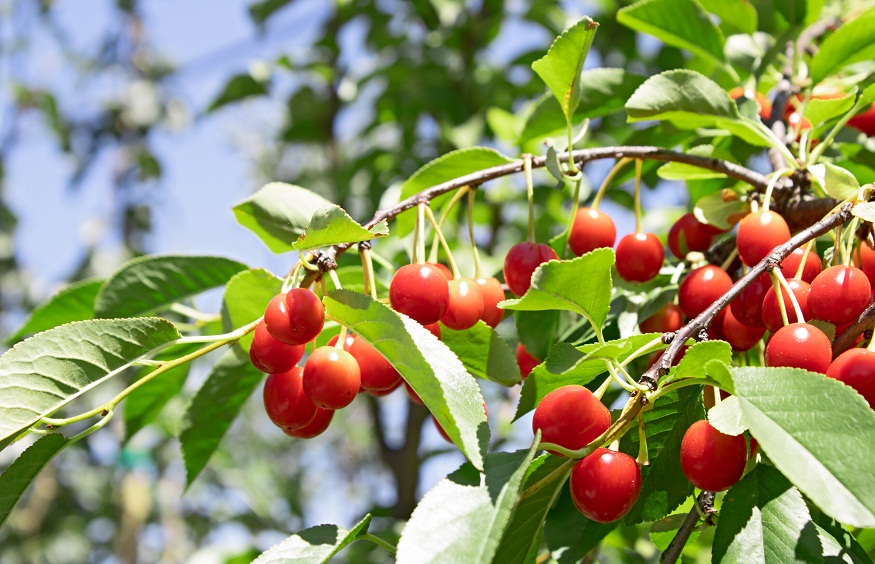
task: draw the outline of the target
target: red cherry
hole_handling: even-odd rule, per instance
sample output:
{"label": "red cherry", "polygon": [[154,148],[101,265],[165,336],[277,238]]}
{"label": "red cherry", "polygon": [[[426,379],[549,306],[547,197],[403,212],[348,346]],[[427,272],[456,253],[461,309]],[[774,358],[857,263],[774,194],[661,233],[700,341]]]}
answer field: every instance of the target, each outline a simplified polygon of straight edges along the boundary
{"label": "red cherry", "polygon": [[302,379],[303,370],[296,365],[289,371],[276,374],[270,374],[266,380],[263,391],[263,401],[266,413],[274,424],[282,428],[291,430],[304,428],[312,422],[317,412],[317,408],[304,393]]}
{"label": "red cherry", "polygon": [[483,313],[483,299],[478,286],[471,278],[458,278],[449,282],[449,300],[445,314],[441,317],[441,322],[448,327],[455,330],[464,330],[474,326],[480,319]]}
{"label": "red cherry", "polygon": [[756,101],[760,107],[759,114],[760,118],[764,121],[770,118],[772,107],[770,101],[761,93],[750,90],[746,90],[740,87],[733,87],[728,93],[729,97],[734,100],[743,97]]}
{"label": "red cherry", "polygon": [[[345,351],[350,352],[352,344],[356,341],[356,335],[348,332],[346,336],[343,348]],[[329,346],[336,346],[337,340],[338,342],[339,335],[333,335],[326,344]]]}
{"label": "red cherry", "polygon": [[669,230],[668,239],[668,247],[677,259],[683,260],[689,252],[704,252],[709,248],[713,240],[714,234],[711,227],[698,221],[693,213],[687,213],[677,220]]}
{"label": "red cherry", "polygon": [[423,325],[425,329],[431,332],[437,339],[441,340],[441,331],[439,323],[433,323],[431,324],[427,324]]}
{"label": "red cherry", "polygon": [[687,478],[694,486],[703,490],[715,492],[727,490],[741,478],[747,461],[747,445],[743,435],[733,436],[724,434],[712,427],[707,420],[701,420],[694,423],[687,430],[682,440],[680,457],[682,470]]}
{"label": "red cherry", "polygon": [[610,412],[588,389],[577,385],[568,385],[549,392],[540,402],[535,410],[532,425],[533,432],[541,430],[541,440],[559,445],[570,450],[576,450],[586,446],[607,430],[611,423]]}
{"label": "red cherry", "polygon": [[391,307],[395,310],[408,316],[424,325],[438,322],[446,311],[449,299],[449,286],[446,278],[439,268],[433,265],[423,264],[410,264],[402,267],[396,272],[390,284],[389,293]]}
{"label": "red cherry", "polygon": [[730,308],[737,321],[749,327],[756,328],[765,327],[764,323],[762,311],[763,300],[768,290],[772,285],[770,277],[768,273],[764,273],[759,276],[738,295],[730,303]]}
{"label": "red cherry", "polygon": [[516,361],[520,369],[523,381],[527,378],[535,366],[539,365],[541,361],[530,354],[522,343],[518,343],[516,350]]}
{"label": "red cherry", "polygon": [[725,271],[715,265],[706,265],[689,273],[681,283],[678,294],[679,304],[685,315],[691,319],[696,317],[711,305],[732,287],[732,280]]}
{"label": "red cherry", "polygon": [[748,215],[739,223],[736,242],[740,258],[747,266],[754,266],[769,254],[777,246],[787,242],[791,237],[790,231],[785,220],[778,214],[772,211],[766,211],[762,210]]}
{"label": "red cherry", "polygon": [[421,405],[425,405],[421,398],[406,381],[403,381],[406,390],[411,401],[417,404]]}
{"label": "red cherry", "polygon": [[673,332],[679,330],[683,325],[683,314],[679,306],[673,303],[667,303],[660,308],[657,312],[639,323],[639,328],[642,333],[658,333]]}
{"label": "red cherry", "polygon": [[616,229],[614,223],[610,217],[600,211],[589,208],[580,208],[576,213],[568,239],[569,246],[576,256],[580,256],[597,248],[613,247],[616,237]]}
{"label": "red cherry", "polygon": [[825,374],[830,365],[832,357],[831,343],[828,338],[821,330],[807,323],[794,323],[783,327],[773,334],[766,347],[765,354],[766,367],[794,367]]}
{"label": "red cherry", "polygon": [[392,387],[388,389],[384,390],[360,390],[360,394],[363,391],[363,392],[375,397],[382,397],[387,396],[399,388],[402,384],[403,380],[398,379],[400,380]]}
{"label": "red cherry", "polygon": [[263,321],[257,324],[250,349],[250,359],[253,365],[259,370],[266,373],[279,373],[288,371],[298,363],[303,356],[305,349],[304,345],[289,345],[281,342],[270,335]]}
{"label": "red cherry", "polygon": [[425,264],[432,266],[440,270],[447,280],[448,282],[454,279],[452,272],[448,267],[440,263],[425,262]]}
{"label": "red cherry", "polygon": [[856,319],[872,303],[872,290],[868,279],[863,271],[853,266],[836,265],[828,268],[819,274],[811,284],[809,299],[809,306],[814,317],[838,325],[846,324]]}
{"label": "red cherry", "polygon": [[[802,280],[810,284],[821,271],[822,267],[820,258],[814,250],[812,249],[808,254],[801,276]],[[800,263],[804,254],[804,248],[797,248],[781,262],[781,271],[788,280],[795,277]]]}
{"label": "red cherry", "polygon": [[480,291],[483,301],[483,312],[481,319],[490,327],[494,328],[502,321],[505,311],[496,305],[505,299],[505,294],[500,282],[495,277],[490,278],[478,278],[476,282]]}
{"label": "red cherry", "polygon": [[[762,302],[762,316],[768,331],[775,332],[784,325],[780,311],[780,307],[774,287],[770,287]],[[809,304],[810,285],[801,280],[789,279],[788,283],[800,307],[801,311],[806,320],[811,317]],[[782,294],[789,323],[796,323],[798,320],[789,295],[786,290],[782,288]]]}
{"label": "red cherry", "polygon": [[658,274],[664,259],[664,247],[654,233],[635,233],[624,236],[620,241],[616,250],[616,266],[619,276],[628,282],[646,282],[652,279]]}
{"label": "red cherry", "polygon": [[730,343],[733,351],[740,352],[749,350],[755,346],[763,337],[765,333],[765,328],[753,328],[739,322],[735,317],[731,309],[726,309],[722,322],[722,333],[726,341]]}
{"label": "red cherry", "polygon": [[305,364],[303,379],[304,391],[313,403],[319,407],[334,410],[344,408],[353,401],[360,388],[361,379],[360,374],[360,369],[356,361],[350,353],[332,346],[322,346],[313,351]]}
{"label": "red cherry", "polygon": [[323,433],[328,427],[334,416],[334,411],[321,408],[317,408],[317,411],[313,421],[303,428],[295,429],[283,428],[284,433],[292,437],[304,439],[308,439],[313,438]]}
{"label": "red cherry", "polygon": [[323,305],[316,294],[306,288],[295,288],[284,294],[279,294],[270,301],[265,311],[264,322],[272,336],[285,343],[293,345],[304,344],[316,338],[324,326],[325,314]]}
{"label": "red cherry", "polygon": [[869,137],[875,136],[875,103],[873,103],[868,110],[859,113],[849,120],[847,124],[848,126],[853,127],[863,132]]}
{"label": "red cherry", "polygon": [[[401,376],[389,362],[372,346],[362,338],[352,334],[347,334],[344,346],[344,350],[350,353],[356,361],[360,370],[360,392],[365,392],[393,390],[400,384]],[[334,336],[328,342],[328,346],[336,346],[338,336]]]}
{"label": "red cherry", "polygon": [[864,272],[869,279],[871,285],[873,280],[875,280],[875,251],[864,242],[862,242],[854,253],[854,264]]}
{"label": "red cherry", "polygon": [[612,451],[605,448],[599,448],[575,464],[572,470],[570,480],[570,493],[575,506],[587,518],[602,523],[615,521],[625,515],[637,501],[641,485],[641,473],[636,461],[630,456],[624,453]]}
{"label": "red cherry", "polygon": [[558,255],[549,245],[523,242],[515,245],[509,250],[505,258],[504,267],[504,277],[509,288],[516,296],[523,296],[531,285],[531,278],[534,272],[541,264],[550,260],[558,260]]}
{"label": "red cherry", "polygon": [[862,395],[873,409],[875,409],[875,353],[866,349],[857,348],[846,351],[837,357],[825,374],[840,381],[853,388]]}

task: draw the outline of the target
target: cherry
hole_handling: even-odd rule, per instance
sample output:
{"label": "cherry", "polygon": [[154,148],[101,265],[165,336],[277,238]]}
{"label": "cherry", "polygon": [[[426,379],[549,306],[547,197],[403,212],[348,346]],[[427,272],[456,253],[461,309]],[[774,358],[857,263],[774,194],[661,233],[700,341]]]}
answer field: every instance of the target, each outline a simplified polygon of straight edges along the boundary
{"label": "cherry", "polygon": [[747,326],[736,319],[731,309],[726,309],[722,322],[722,333],[725,339],[731,346],[733,351],[740,352],[746,351],[752,348],[761,340],[765,333],[765,328],[756,328]]}
{"label": "cherry", "polygon": [[455,330],[465,330],[477,324],[483,314],[483,298],[478,286],[471,278],[458,278],[449,282],[449,299],[446,311],[440,321],[448,327]]}
{"label": "cherry", "polygon": [[771,279],[768,273],[764,273],[759,276],[749,285],[740,292],[730,303],[730,308],[737,321],[749,327],[756,328],[764,327],[763,313],[762,310],[763,300],[767,292],[772,286]]}
{"label": "cherry", "polygon": [[646,282],[658,275],[664,261],[664,247],[654,233],[635,233],[624,236],[620,241],[616,250],[616,266],[619,276],[628,282]]}
{"label": "cherry", "polygon": [[827,376],[834,378],[853,388],[862,395],[873,409],[875,409],[875,353],[866,349],[856,348],[846,351],[837,357],[826,372]]}
{"label": "cherry", "polygon": [[476,282],[481,294],[483,302],[483,312],[481,319],[490,327],[494,328],[502,321],[505,311],[496,305],[505,299],[505,294],[500,282],[495,277],[489,278],[478,278]]}
{"label": "cherry", "polygon": [[[804,248],[797,248],[781,262],[781,268],[782,272],[787,279],[795,278],[799,265],[805,252]],[[808,254],[801,276],[802,280],[810,284],[821,271],[822,267],[820,258],[813,249]]]}
{"label": "cherry", "polygon": [[304,392],[302,380],[303,371],[300,367],[296,366],[287,372],[271,374],[267,377],[263,390],[263,400],[266,413],[274,424],[282,428],[292,430],[304,428],[313,421],[318,409],[310,400]]}
{"label": "cherry", "polygon": [[[769,331],[775,332],[784,325],[780,311],[780,307],[774,287],[770,287],[762,302],[762,317]],[[806,320],[811,317],[809,303],[810,287],[808,283],[797,279],[789,279],[788,283],[800,307],[801,311]],[[802,321],[798,320],[789,295],[786,289],[782,288],[782,294],[789,324]]]}
{"label": "cherry", "polygon": [[857,318],[872,303],[872,290],[868,279],[863,271],[853,266],[836,265],[828,268],[819,274],[811,284],[809,299],[809,306],[814,317],[838,325],[849,323]]}
{"label": "cherry", "polygon": [[677,259],[683,260],[689,252],[705,252],[710,246],[714,237],[714,233],[711,227],[698,221],[693,213],[687,213],[679,218],[671,227],[668,234],[668,247]]}
{"label": "cherry", "polygon": [[875,136],[875,103],[873,103],[868,110],[859,113],[849,120],[847,124],[849,126],[858,129],[869,137]]}
{"label": "cherry", "polygon": [[393,392],[397,389],[402,385],[403,380],[399,379],[399,380],[395,385],[390,388],[383,390],[366,390],[362,388],[359,393],[363,392],[375,397],[382,397],[387,396]]}
{"label": "cherry", "polygon": [[517,346],[515,355],[517,364],[518,364],[523,381],[527,378],[533,369],[535,367],[541,363],[541,361],[529,353],[523,344],[519,343]]}
{"label": "cherry", "polygon": [[682,440],[680,458],[682,471],[690,482],[697,488],[708,491],[717,492],[726,490],[739,481],[744,471],[748,456],[747,445],[743,435],[732,436],[724,434],[712,427],[707,420],[701,420],[692,424],[687,430]]}
{"label": "cherry", "polygon": [[765,355],[766,366],[773,367],[794,367],[825,374],[830,365],[832,357],[831,344],[828,338],[821,330],[807,323],[795,323],[784,326],[774,333],[766,346]]}
{"label": "cherry", "polygon": [[323,305],[316,294],[305,288],[294,288],[285,294],[278,294],[271,299],[265,311],[264,322],[268,330],[274,338],[291,345],[301,345],[313,340],[318,336],[324,326],[325,314]]}
{"label": "cherry", "polygon": [[858,249],[854,254],[854,264],[863,271],[869,279],[871,284],[874,279],[875,281],[875,251],[864,242],[859,245]]}
{"label": "cherry", "polygon": [[760,118],[764,121],[768,120],[771,114],[772,107],[770,101],[761,93],[750,90],[746,90],[740,87],[733,87],[728,93],[729,97],[734,100],[736,100],[742,96],[749,99],[754,100],[758,103],[760,108],[759,113]]}
{"label": "cherry", "polygon": [[583,448],[607,430],[611,423],[610,412],[587,388],[577,385],[566,385],[550,392],[541,400],[535,410],[532,425],[533,432],[541,430],[541,440],[559,445],[572,451]]}
{"label": "cherry", "polygon": [[639,323],[639,328],[642,333],[663,333],[676,331],[682,327],[683,323],[683,314],[679,306],[673,303],[667,303],[660,308],[657,312]]}
{"label": "cherry", "polygon": [[608,247],[613,247],[616,237],[616,230],[613,220],[607,215],[597,210],[585,207],[579,209],[576,213],[568,239],[569,246],[576,256],[580,256],[597,248]]}
{"label": "cherry", "polygon": [[295,438],[308,439],[313,438],[323,433],[328,427],[333,418],[335,411],[321,408],[317,408],[316,414],[313,420],[309,424],[302,428],[296,429],[283,428],[284,433]]}
{"label": "cherry", "polygon": [[445,313],[449,300],[449,287],[447,279],[437,266],[426,264],[410,264],[402,267],[396,272],[390,284],[389,293],[391,307],[397,311],[406,315],[424,325],[438,322]]}
{"label": "cherry", "polygon": [[541,264],[550,260],[558,260],[558,256],[552,248],[545,244],[538,244],[527,242],[522,242],[513,246],[506,255],[504,263],[504,277],[509,288],[516,296],[522,296],[529,289],[533,273]]}
{"label": "cherry", "polygon": [[[400,383],[401,375],[375,348],[362,338],[354,335],[348,334],[343,348],[355,358],[360,370],[360,390],[364,392],[394,390]],[[339,336],[334,336],[328,342],[328,346],[335,346]]]}
{"label": "cherry", "polygon": [[406,390],[411,401],[417,404],[421,405],[425,405],[421,398],[406,381],[403,381]]}
{"label": "cherry", "polygon": [[266,373],[277,373],[286,372],[296,365],[302,358],[305,350],[304,345],[288,345],[274,338],[268,331],[263,321],[257,324],[249,351],[252,364],[259,370]]}
{"label": "cherry", "polygon": [[319,407],[334,410],[344,408],[353,401],[360,388],[361,379],[359,366],[354,357],[347,351],[331,346],[322,346],[312,352],[305,365],[303,379],[304,391],[313,403]]}
{"label": "cherry", "polygon": [[732,287],[732,280],[725,271],[715,265],[707,265],[690,272],[681,283],[678,294],[679,304],[685,315],[691,319],[697,316],[711,305]]}
{"label": "cherry", "polygon": [[570,493],[575,506],[583,515],[592,520],[602,523],[612,522],[624,516],[637,501],[641,486],[641,474],[637,462],[629,455],[604,448],[598,448],[594,452],[577,462],[572,469],[570,480]]}
{"label": "cherry", "polygon": [[438,263],[426,262],[425,264],[432,266],[438,269],[444,275],[448,282],[453,280],[454,278],[452,271],[445,265]]}
{"label": "cherry", "polygon": [[423,325],[423,327],[432,333],[437,339],[441,340],[441,332],[440,325],[436,322],[437,323],[427,324]]}
{"label": "cherry", "polygon": [[740,258],[747,266],[754,266],[769,254],[777,246],[787,242],[791,237],[790,231],[785,220],[778,213],[762,210],[745,216],[740,222],[737,233],[736,242]]}

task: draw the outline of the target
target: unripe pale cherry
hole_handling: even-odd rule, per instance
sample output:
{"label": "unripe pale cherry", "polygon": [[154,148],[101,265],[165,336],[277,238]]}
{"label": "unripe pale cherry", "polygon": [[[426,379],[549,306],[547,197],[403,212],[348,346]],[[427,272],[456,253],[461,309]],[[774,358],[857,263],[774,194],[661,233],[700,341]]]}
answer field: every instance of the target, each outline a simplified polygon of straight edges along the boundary
{"label": "unripe pale cherry", "polygon": [[575,506],[583,515],[592,520],[602,523],[615,521],[625,515],[633,507],[639,496],[641,485],[641,474],[636,460],[627,454],[599,447],[589,455],[577,462],[572,469],[570,480],[570,493]]}
{"label": "unripe pale cherry", "polygon": [[711,426],[707,420],[701,420],[694,423],[687,429],[681,443],[681,468],[687,478],[694,486],[703,490],[715,492],[727,490],[741,478],[747,461],[747,446],[743,435],[734,436],[726,435]]}
{"label": "unripe pale cherry", "polygon": [[449,287],[447,279],[441,270],[437,266],[426,264],[410,264],[402,267],[396,272],[390,284],[389,291],[390,304],[394,310],[404,314],[424,325],[438,322],[446,311],[449,299]]}
{"label": "unripe pale cherry", "polygon": [[568,239],[569,246],[577,257],[598,248],[613,247],[616,237],[616,228],[611,218],[606,214],[594,209],[585,207],[579,209],[576,213]]}
{"label": "unripe pale cherry", "polygon": [[344,350],[331,346],[323,346],[312,352],[305,365],[303,379],[304,392],[316,406],[333,410],[340,409],[348,405],[352,402],[359,391],[361,382],[360,371],[358,364],[352,355]]}

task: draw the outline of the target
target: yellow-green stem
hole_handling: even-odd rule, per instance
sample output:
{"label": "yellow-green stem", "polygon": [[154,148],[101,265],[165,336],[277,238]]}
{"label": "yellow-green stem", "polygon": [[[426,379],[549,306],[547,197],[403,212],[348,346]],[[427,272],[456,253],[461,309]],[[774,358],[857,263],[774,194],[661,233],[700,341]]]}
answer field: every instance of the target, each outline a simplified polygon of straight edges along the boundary
{"label": "yellow-green stem", "polygon": [[474,232],[474,220],[473,215],[476,195],[476,191],[472,189],[469,189],[468,194],[468,202],[467,217],[469,237],[472,250],[475,267],[475,278],[479,279],[483,277],[479,253],[475,239]]}
{"label": "yellow-green stem", "polygon": [[452,253],[446,240],[443,235],[433,214],[430,208],[426,207],[425,209],[426,215],[434,228],[447,257],[448,262],[454,278],[459,278],[460,274]]}
{"label": "yellow-green stem", "polygon": [[597,211],[605,194],[613,179],[625,165],[632,161],[632,158],[623,158],[618,161],[607,175],[595,196],[591,208]]}
{"label": "yellow-green stem", "polygon": [[531,164],[532,156],[527,154],[523,156],[524,175],[526,183],[528,210],[528,220],[527,241],[530,243],[535,243],[535,228],[534,205],[534,193],[532,171]]}
{"label": "yellow-green stem", "polygon": [[634,206],[636,225],[636,233],[642,233],[642,223],[640,199],[640,190],[642,166],[643,161],[640,159],[635,159],[635,173],[634,196]]}

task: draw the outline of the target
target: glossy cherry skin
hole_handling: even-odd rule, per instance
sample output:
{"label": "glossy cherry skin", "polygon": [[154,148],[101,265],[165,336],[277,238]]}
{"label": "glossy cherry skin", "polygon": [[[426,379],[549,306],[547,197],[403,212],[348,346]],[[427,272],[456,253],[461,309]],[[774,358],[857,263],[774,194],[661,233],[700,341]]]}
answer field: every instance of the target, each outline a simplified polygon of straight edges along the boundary
{"label": "glossy cherry skin", "polygon": [[625,515],[637,501],[641,486],[641,473],[636,461],[629,455],[604,448],[598,448],[594,452],[577,462],[573,467],[570,478],[570,493],[575,506],[583,515],[592,520],[602,523],[615,521]]}
{"label": "glossy cherry skin", "polygon": [[549,245],[524,242],[515,245],[508,251],[504,263],[504,277],[509,288],[516,296],[522,296],[529,289],[533,273],[541,264],[550,260],[558,260],[558,255]]}
{"label": "glossy cherry skin", "polygon": [[864,242],[863,241],[854,252],[853,256],[855,265],[863,271],[869,279],[871,285],[875,277],[875,251]]}
{"label": "glossy cherry skin", "polygon": [[766,367],[790,367],[799,368],[822,374],[826,374],[832,359],[831,343],[828,338],[821,330],[807,323],[794,323],[783,327],[773,334],[766,347],[765,354]]}
{"label": "glossy cherry skin", "polygon": [[849,120],[847,124],[848,126],[853,127],[861,131],[869,137],[875,136],[875,103],[873,103],[868,110],[859,113]]}
{"label": "glossy cherry skin", "polygon": [[[355,358],[360,370],[360,391],[367,392],[393,390],[400,384],[401,376],[389,362],[372,346],[359,336],[348,334],[343,348]],[[338,337],[334,336],[328,342],[328,346],[335,346]]]}
{"label": "glossy cherry skin", "polygon": [[437,323],[433,323],[431,324],[424,324],[423,327],[433,334],[436,338],[440,340],[442,335],[440,325]]}
{"label": "glossy cherry skin", "polygon": [[724,338],[731,346],[733,351],[740,352],[749,350],[755,346],[763,337],[765,333],[765,328],[758,328],[750,327],[738,321],[735,317],[731,309],[725,309],[725,314],[722,320],[722,334]]}
{"label": "glossy cherry skin", "polygon": [[732,285],[732,280],[725,271],[715,265],[706,265],[689,273],[680,284],[678,295],[679,305],[686,316],[691,319],[697,316],[729,290]]}
{"label": "glossy cherry skin", "polygon": [[541,441],[557,444],[569,450],[577,450],[587,445],[607,430],[611,422],[609,410],[586,388],[576,385],[568,385],[549,392],[540,402],[535,410],[532,425],[533,432],[541,430]]}
{"label": "glossy cherry skin", "polygon": [[529,353],[523,344],[521,342],[517,345],[515,357],[523,380],[527,378],[533,369],[535,367],[541,363],[541,361]]}
{"label": "glossy cherry skin", "polygon": [[292,437],[304,439],[311,439],[323,433],[328,427],[334,416],[334,410],[329,410],[321,408],[317,408],[316,414],[314,418],[309,424],[302,428],[296,429],[283,428],[284,433]]}
{"label": "glossy cherry skin", "polygon": [[668,235],[668,246],[674,256],[683,261],[689,252],[702,252],[708,249],[713,241],[714,235],[711,227],[698,221],[693,213],[687,213],[677,220],[670,229]]}
{"label": "glossy cherry skin", "polygon": [[332,346],[323,346],[312,352],[305,365],[303,379],[304,392],[316,406],[332,410],[340,409],[348,405],[352,402],[359,391],[361,383],[360,368],[354,357],[350,353]]}
{"label": "glossy cherry skin", "polygon": [[263,401],[266,413],[274,424],[284,429],[292,430],[304,428],[314,420],[318,409],[304,393],[302,377],[303,371],[300,367],[296,366],[289,371],[276,374],[270,374],[266,379],[263,391]]}
{"label": "glossy cherry skin", "polygon": [[278,373],[290,371],[302,359],[305,349],[304,345],[290,345],[283,343],[276,339],[270,334],[262,321],[257,324],[249,351],[252,364],[259,370],[266,373]]}
{"label": "glossy cherry skin", "polygon": [[616,266],[619,276],[628,282],[646,282],[658,275],[664,261],[664,247],[654,233],[635,233],[624,236],[620,241],[616,250]]}
{"label": "glossy cherry skin", "polygon": [[316,294],[306,288],[294,288],[288,292],[275,296],[269,303],[265,311],[264,322],[269,332],[277,339],[287,344],[296,345],[306,344],[316,338],[324,326],[325,314],[323,305]]}
{"label": "glossy cherry skin", "polygon": [[423,264],[410,264],[402,267],[396,272],[390,284],[389,291],[390,304],[393,309],[408,316],[424,325],[438,322],[446,311],[449,300],[449,287],[447,279],[440,269],[433,265]]}
{"label": "glossy cherry skin", "polygon": [[[762,303],[762,316],[768,331],[775,332],[784,325],[780,310],[780,306],[774,287],[770,287],[765,296]],[[788,283],[799,305],[805,319],[811,318],[811,313],[809,305],[810,285],[801,280],[789,279]],[[798,320],[789,295],[786,290],[782,288],[782,294],[789,323],[796,323]]]}
{"label": "glossy cherry skin", "polygon": [[458,278],[449,282],[449,299],[446,311],[440,321],[448,327],[455,330],[464,330],[474,326],[480,319],[483,314],[483,299],[478,285],[471,278]]}
{"label": "glossy cherry skin", "polygon": [[[814,279],[822,270],[821,259],[813,249],[808,254],[801,275],[802,280],[810,284]],[[781,262],[781,270],[787,280],[795,277],[800,263],[804,254],[805,248],[797,248]]]}
{"label": "glossy cherry skin", "polygon": [[597,210],[585,207],[577,210],[572,226],[568,241],[569,246],[576,256],[580,256],[597,248],[613,247],[616,237],[616,228],[612,219],[607,215]]}
{"label": "glossy cherry skin", "polygon": [[736,243],[741,260],[749,266],[754,266],[769,254],[777,246],[787,242],[791,237],[789,228],[785,220],[778,214],[770,210],[766,212],[762,210],[744,217],[739,224],[737,234]]}
{"label": "glossy cherry skin", "polygon": [[479,278],[475,281],[480,291],[483,303],[483,312],[481,319],[490,327],[494,328],[502,321],[505,311],[496,305],[505,299],[505,294],[500,282],[495,277],[489,278]]}
{"label": "glossy cherry skin", "polygon": [[643,334],[650,333],[657,333],[674,332],[681,328],[683,324],[683,313],[679,306],[673,303],[667,303],[660,308],[657,312],[639,323],[639,329]]}
{"label": "glossy cherry skin", "polygon": [[400,387],[401,387],[403,380],[400,379],[394,386],[388,389],[384,390],[366,390],[362,388],[359,393],[366,393],[372,396],[377,397],[383,397],[387,396],[393,392]]}
{"label": "glossy cherry skin", "polygon": [[428,262],[424,264],[426,264],[434,267],[441,271],[442,274],[444,275],[448,282],[454,279],[452,272],[448,267],[440,263],[434,263]]}
{"label": "glossy cherry skin", "polygon": [[701,420],[694,423],[687,430],[681,442],[681,468],[688,480],[697,488],[708,491],[717,492],[726,490],[738,482],[744,471],[748,455],[746,442],[743,435],[734,436],[726,435],[711,426],[707,420]]}
{"label": "glossy cherry skin", "polygon": [[866,349],[857,348],[846,351],[837,357],[825,374],[840,381],[853,388],[864,397],[871,407],[875,410],[875,353]]}
{"label": "glossy cherry skin", "polygon": [[765,326],[762,313],[762,308],[763,300],[767,292],[772,286],[771,280],[768,273],[764,273],[759,276],[749,285],[740,292],[730,303],[730,308],[737,321],[752,328],[760,328]]}
{"label": "glossy cherry skin", "polygon": [[853,266],[836,265],[828,268],[819,274],[812,283],[809,298],[809,306],[814,317],[838,325],[846,324],[856,319],[872,303],[872,290],[868,279],[863,271]]}

